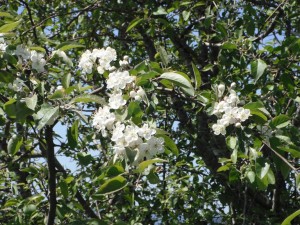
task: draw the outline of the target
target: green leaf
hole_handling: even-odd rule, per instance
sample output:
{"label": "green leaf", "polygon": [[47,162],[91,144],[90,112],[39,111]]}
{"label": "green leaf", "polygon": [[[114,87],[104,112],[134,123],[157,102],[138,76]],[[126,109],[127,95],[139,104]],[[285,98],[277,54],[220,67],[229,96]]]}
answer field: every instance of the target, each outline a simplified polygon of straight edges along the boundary
{"label": "green leaf", "polygon": [[271,128],[275,129],[276,128],[280,129],[281,128],[285,127],[290,124],[290,117],[286,115],[280,114],[282,115],[279,115],[275,117],[271,120],[269,124]]}
{"label": "green leaf", "polygon": [[221,47],[222,49],[233,50],[237,49],[237,48],[236,44],[228,42],[224,42],[226,43],[223,43]]}
{"label": "green leaf", "polygon": [[261,108],[265,108],[263,104],[264,103],[258,102],[249,102],[251,103],[247,103],[247,104],[242,107],[246,109],[251,109],[249,110],[253,109],[256,110]]}
{"label": "green leaf", "polygon": [[187,75],[185,76],[176,72],[164,72],[159,78],[168,80],[172,82],[182,88],[183,91],[187,94],[194,96],[194,90],[193,86],[192,86],[190,81],[187,78],[186,79]]}
{"label": "green leaf", "polygon": [[84,152],[81,152],[77,154],[78,160],[79,160],[79,164],[83,165],[81,166],[86,166],[90,164],[93,160],[93,157],[91,155]]}
{"label": "green leaf", "polygon": [[35,119],[38,120],[39,120],[37,128],[38,129],[40,130],[41,129],[46,125],[52,125],[59,116],[59,108],[58,106],[54,107],[46,104],[45,103],[37,113],[35,116]]}
{"label": "green leaf", "polygon": [[75,121],[70,129],[69,127],[67,133],[68,143],[71,148],[75,148],[78,144],[78,138],[79,134],[78,130],[79,124],[79,120],[75,120]]}
{"label": "green leaf", "polygon": [[263,179],[267,174],[270,168],[270,164],[266,163],[265,162],[265,166],[261,169],[260,178],[261,179]]}
{"label": "green leaf", "polygon": [[16,101],[15,99],[11,99],[5,103],[3,107],[3,108],[7,115],[11,118],[16,118]]}
{"label": "green leaf", "polygon": [[106,104],[106,101],[102,98],[96,95],[90,94],[83,94],[78,96],[77,96],[73,98],[70,102],[71,103],[88,103],[93,102],[104,105]]}
{"label": "green leaf", "polygon": [[34,111],[36,106],[37,102],[38,99],[36,94],[34,94],[34,95],[30,97],[26,97],[25,100],[26,106],[30,109]]}
{"label": "green leaf", "polygon": [[2,12],[1,10],[0,15],[0,17],[4,17],[13,18],[13,17],[10,13],[6,12]]}
{"label": "green leaf", "polygon": [[36,212],[36,205],[32,204],[28,204],[30,205],[25,205],[23,208],[24,213],[27,214],[32,214],[35,210]]}
{"label": "green leaf", "polygon": [[73,109],[72,109],[69,111],[75,112],[81,119],[83,121],[86,123],[88,123],[88,118],[80,111]]}
{"label": "green leaf", "polygon": [[48,96],[48,99],[54,100],[55,99],[60,99],[64,97],[65,95],[65,94],[64,90],[60,89],[58,90],[56,90],[52,95]]}
{"label": "green leaf", "polygon": [[119,175],[123,173],[124,173],[124,168],[122,166],[118,165],[114,165],[110,167],[109,168],[106,173],[107,176],[110,177],[114,177]]}
{"label": "green leaf", "polygon": [[65,51],[70,49],[79,48],[83,48],[86,46],[77,43],[71,42],[63,42],[65,43],[61,43],[58,47],[57,45],[57,49],[62,50],[60,51]]}
{"label": "green leaf", "polygon": [[133,101],[129,103],[128,107],[128,111],[127,118],[134,117],[141,117],[143,114],[143,112],[139,104],[140,103],[138,103],[134,101]]}
{"label": "green leaf", "polygon": [[267,174],[268,182],[268,183],[273,184],[275,184],[275,177],[273,171],[270,169],[269,169]]}
{"label": "green leaf", "polygon": [[5,202],[4,207],[8,207],[13,206],[18,204],[20,202],[16,199],[10,199]]}
{"label": "green leaf", "polygon": [[9,71],[0,70],[0,82],[6,83],[9,84],[7,83],[12,83],[14,81],[14,77],[12,73],[8,72]]}
{"label": "green leaf", "polygon": [[300,174],[298,174],[300,173],[296,174],[296,187],[299,191],[300,189]]}
{"label": "green leaf", "polygon": [[143,21],[144,19],[137,18],[133,20],[132,20],[129,25],[127,29],[126,28],[126,33],[133,29],[135,27]]}
{"label": "green leaf", "polygon": [[8,146],[7,146],[9,154],[14,155],[17,153],[21,146],[23,142],[23,137],[22,137],[18,135],[13,135],[10,139],[8,143]]}
{"label": "green leaf", "polygon": [[229,148],[233,150],[236,148],[237,142],[237,137],[233,136],[228,136],[226,139],[226,143]]}
{"label": "green leaf", "polygon": [[254,83],[256,83],[261,76],[262,76],[265,71],[266,67],[267,69],[267,64],[262,60],[261,59],[257,59],[257,60],[252,62],[251,65],[251,72],[254,77],[255,77],[254,79]]}
{"label": "green leaf", "polygon": [[21,22],[21,20],[7,24],[4,25],[0,27],[0,33],[6,33],[11,31],[15,29]]}
{"label": "green leaf", "polygon": [[184,10],[182,13],[183,19],[185,21],[187,21],[189,19],[191,12],[189,11]]}
{"label": "green leaf", "polygon": [[46,53],[46,51],[43,47],[37,46],[33,46],[28,49],[33,50],[34,50],[44,53]]}
{"label": "green leaf", "polygon": [[164,146],[174,154],[177,156],[179,155],[179,151],[176,144],[175,143],[169,136],[162,134],[157,134],[157,137],[161,137],[164,138]]}
{"label": "green leaf", "polygon": [[217,171],[218,172],[228,171],[230,168],[230,164],[225,164],[227,165],[224,165],[218,168]]}
{"label": "green leaf", "polygon": [[153,159],[147,160],[140,163],[135,171],[135,172],[140,173],[142,173],[148,166],[153,164],[154,163],[163,162],[167,162],[167,160],[164,160],[159,158],[155,158]]}
{"label": "green leaf", "polygon": [[68,73],[64,75],[62,79],[62,85],[65,89],[69,88],[71,77],[71,73]]}
{"label": "green leaf", "polygon": [[252,116],[250,118],[256,122],[256,123],[261,124],[265,124],[267,122],[268,118],[259,110],[251,109],[250,112]]}
{"label": "green leaf", "polygon": [[157,11],[152,14],[155,15],[164,15],[168,14],[166,10],[161,6],[159,6]]}
{"label": "green leaf", "polygon": [[291,225],[291,221],[295,218],[300,215],[300,209],[290,215],[283,221],[281,225]]}
{"label": "green leaf", "polygon": [[202,82],[202,80],[200,72],[196,66],[195,66],[193,62],[192,65],[195,81],[195,89],[199,88],[201,86]]}
{"label": "green leaf", "polygon": [[117,176],[108,180],[100,186],[100,187],[97,192],[97,194],[104,195],[110,194],[118,191],[122,189],[127,186],[127,182],[125,178],[121,176]]}
{"label": "green leaf", "polygon": [[252,171],[248,171],[247,174],[247,178],[249,179],[250,183],[253,183],[255,180],[255,173]]}
{"label": "green leaf", "polygon": [[231,160],[233,164],[236,164],[237,160],[237,153],[238,153],[237,149],[234,149],[231,155]]}
{"label": "green leaf", "polygon": [[160,57],[164,66],[167,67],[169,63],[169,57],[167,53],[167,52],[163,46],[159,45],[157,46],[158,50],[158,51],[160,55]]}
{"label": "green leaf", "polygon": [[66,182],[64,181],[66,180],[62,180],[59,182],[59,186],[62,194],[65,200],[66,199],[68,198],[69,191],[68,193],[68,186]]}
{"label": "green leaf", "polygon": [[152,169],[149,174],[147,176],[148,181],[152,184],[156,184],[160,182],[160,180],[156,173],[152,172],[154,171]]}

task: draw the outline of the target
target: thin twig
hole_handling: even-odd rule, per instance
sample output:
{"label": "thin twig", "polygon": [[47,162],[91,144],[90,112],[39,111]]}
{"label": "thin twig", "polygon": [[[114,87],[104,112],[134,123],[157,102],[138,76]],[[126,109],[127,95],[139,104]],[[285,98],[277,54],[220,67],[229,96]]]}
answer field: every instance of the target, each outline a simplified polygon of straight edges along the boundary
{"label": "thin twig", "polygon": [[34,37],[35,38],[37,43],[39,43],[39,42],[36,30],[35,24],[32,17],[31,9],[27,3],[23,0],[20,0],[20,2],[24,4],[26,9],[27,9],[30,22],[33,28],[33,30],[32,28]]}
{"label": "thin twig", "polygon": [[286,159],[276,151],[273,149],[272,148],[269,144],[263,141],[263,144],[266,146],[276,155],[291,168],[296,174],[297,175],[299,174],[298,170]]}

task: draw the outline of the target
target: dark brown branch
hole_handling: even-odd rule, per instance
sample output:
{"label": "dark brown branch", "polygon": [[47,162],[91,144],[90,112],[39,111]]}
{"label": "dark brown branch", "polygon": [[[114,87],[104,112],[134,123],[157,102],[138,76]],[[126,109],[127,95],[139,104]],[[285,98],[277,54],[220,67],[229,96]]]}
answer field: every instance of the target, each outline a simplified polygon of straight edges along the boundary
{"label": "dark brown branch", "polygon": [[33,28],[33,32],[34,38],[35,38],[37,43],[39,43],[38,36],[37,37],[36,27],[32,17],[31,9],[27,3],[23,0],[20,0],[21,3],[23,3],[28,12],[29,19],[31,24]]}
{"label": "dark brown branch", "polygon": [[46,155],[47,153],[48,173],[48,178],[49,198],[49,206],[50,204],[48,215],[47,225],[53,225],[54,223],[55,218],[56,214],[56,179],[55,158],[55,152],[53,140],[53,133],[52,126],[46,126],[45,131],[45,137],[47,146]]}

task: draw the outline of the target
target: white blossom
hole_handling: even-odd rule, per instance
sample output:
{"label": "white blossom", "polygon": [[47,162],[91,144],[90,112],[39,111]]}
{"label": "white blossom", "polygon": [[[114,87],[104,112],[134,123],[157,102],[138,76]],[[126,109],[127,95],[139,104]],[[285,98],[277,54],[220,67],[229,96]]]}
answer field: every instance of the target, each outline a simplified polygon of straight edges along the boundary
{"label": "white blossom", "polygon": [[87,73],[88,74],[92,73],[93,66],[94,60],[93,56],[92,55],[91,51],[87,50],[81,55],[79,62],[79,63],[78,67],[82,69],[83,73]]}
{"label": "white blossom", "polygon": [[0,51],[3,51],[3,53],[6,49],[7,48],[7,44],[3,38],[0,38]]}
{"label": "white blossom", "polygon": [[102,134],[105,134],[105,129],[111,130],[114,122],[115,122],[116,119],[115,114],[110,112],[110,108],[107,106],[102,107],[104,108],[100,107],[98,110],[94,115],[92,125],[98,130],[102,132]]}
{"label": "white blossom", "polygon": [[15,92],[19,92],[23,90],[23,87],[25,87],[25,85],[23,81],[24,80],[22,80],[18,78],[16,78],[11,85],[11,83],[8,84],[8,88],[9,88],[15,91]]}
{"label": "white blossom", "polygon": [[[242,127],[241,126],[241,122],[245,121],[249,118],[250,114],[250,110],[249,109],[245,109],[237,106],[239,102],[239,99],[236,92],[235,91],[231,89],[229,95],[224,97],[220,102],[215,103],[213,113],[215,115],[219,118],[216,124],[213,124],[212,128],[214,132],[215,136],[220,134],[225,135],[226,133],[226,127],[232,124],[233,124],[238,128]],[[218,93],[221,92],[226,89],[225,88],[221,83],[218,87]],[[232,83],[231,87],[235,85],[233,84]]]}
{"label": "white blossom", "polygon": [[126,146],[130,146],[134,144],[139,139],[138,134],[138,127],[133,125],[127,125],[125,129],[124,135],[126,143]]}
{"label": "white blossom", "polygon": [[117,91],[113,92],[110,96],[109,101],[109,106],[113,109],[118,109],[126,104],[126,100],[124,99],[121,91]]}
{"label": "white blossom", "polygon": [[156,130],[151,128],[150,128],[148,124],[144,124],[141,128],[139,128],[138,132],[139,136],[145,138],[147,140],[149,140],[156,132]]}
{"label": "white blossom", "polygon": [[215,135],[219,135],[220,134],[225,135],[226,133],[226,127],[224,125],[220,124],[216,123],[218,124],[213,124],[212,128],[214,132]]}
{"label": "white blossom", "polygon": [[163,153],[164,151],[164,139],[160,137],[161,138],[151,137],[147,142],[148,146],[149,144],[150,154],[153,155],[160,153]]}
{"label": "white blossom", "polygon": [[110,89],[123,89],[127,86],[126,85],[133,82],[135,78],[132,75],[131,77],[128,71],[115,71],[111,73],[110,72],[107,82],[107,88]]}
{"label": "white blossom", "polygon": [[25,47],[21,46],[23,45],[19,45],[16,47],[15,54],[16,55],[20,57],[25,60],[26,60],[30,59],[31,55],[31,53],[29,49]]}
{"label": "white blossom", "polygon": [[111,140],[115,142],[117,142],[124,138],[124,134],[123,132],[125,128],[125,125],[120,122],[117,122],[114,127],[113,129],[112,136]]}
{"label": "white blossom", "polygon": [[31,55],[32,67],[34,69],[38,71],[36,72],[43,72],[45,71],[44,67],[46,63],[46,61],[43,57],[45,56],[41,53],[36,52],[38,51],[31,51]]}
{"label": "white blossom", "polygon": [[113,61],[115,61],[117,58],[116,50],[110,47],[105,48],[107,49],[101,48],[103,49],[94,49],[92,53],[93,62],[97,62],[98,64],[97,71],[101,74],[103,74],[105,70],[109,70],[111,67],[110,63]]}

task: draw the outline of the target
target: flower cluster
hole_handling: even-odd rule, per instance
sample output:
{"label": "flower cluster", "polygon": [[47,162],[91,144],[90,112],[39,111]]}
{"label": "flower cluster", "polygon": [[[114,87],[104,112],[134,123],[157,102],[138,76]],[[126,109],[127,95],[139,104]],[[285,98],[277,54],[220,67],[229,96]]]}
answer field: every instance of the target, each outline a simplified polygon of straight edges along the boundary
{"label": "flower cluster", "polygon": [[25,61],[30,59],[32,62],[32,68],[36,70],[38,72],[44,72],[45,70],[44,65],[45,67],[46,61],[44,58],[44,54],[36,51],[35,50],[31,51],[27,48],[20,45],[19,44],[16,48],[15,53],[19,58],[19,60],[25,60]]}
{"label": "flower cluster", "polygon": [[242,107],[238,107],[239,99],[236,92],[233,90],[235,85],[235,83],[234,82],[231,86],[229,95],[222,98],[223,95],[225,90],[225,85],[222,84],[218,85],[217,92],[218,97],[223,100],[216,103],[214,106],[213,114],[217,116],[220,119],[218,119],[216,124],[213,124],[212,128],[214,132],[215,136],[220,134],[225,135],[226,133],[226,129],[229,125],[233,124],[237,127],[241,127],[241,122],[243,122],[247,120],[250,115],[250,111],[249,109],[245,109]]}
{"label": "flower cluster", "polygon": [[134,75],[132,77],[126,69],[129,64],[127,55],[119,62],[120,68],[111,67],[110,62],[116,60],[116,51],[108,46],[106,49],[94,49],[92,52],[88,50],[84,52],[80,59],[79,66],[84,73],[91,73],[94,66],[97,66],[97,71],[101,74],[106,71],[110,71],[106,82],[106,86],[109,92],[107,105],[104,105],[97,110],[93,116],[92,125],[105,137],[110,137],[112,142],[112,147],[115,155],[114,160],[115,160],[119,157],[121,158],[127,156],[127,150],[134,154],[133,164],[137,164],[145,159],[149,159],[158,154],[164,152],[164,139],[159,137],[155,137],[156,131],[155,127],[148,122],[144,122],[140,127],[129,120],[124,120],[117,116],[117,110],[126,108],[127,101],[124,97],[124,92],[126,91],[130,92],[131,101],[135,101],[140,102],[145,94],[144,90],[140,87],[137,88],[134,82],[136,80]]}
{"label": "flower cluster", "polygon": [[1,36],[0,38],[0,51],[3,51],[3,53],[6,49],[7,45],[5,41]]}
{"label": "flower cluster", "polygon": [[117,58],[116,50],[109,47],[105,48],[107,49],[101,48],[103,49],[95,49],[91,52],[90,50],[85,51],[82,55],[79,61],[79,67],[83,72],[88,74],[92,73],[93,67],[95,65],[97,65],[97,71],[101,74],[103,74],[105,70],[111,70],[112,68],[110,64],[111,62],[116,60]]}

